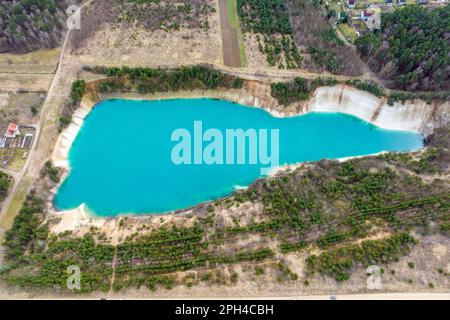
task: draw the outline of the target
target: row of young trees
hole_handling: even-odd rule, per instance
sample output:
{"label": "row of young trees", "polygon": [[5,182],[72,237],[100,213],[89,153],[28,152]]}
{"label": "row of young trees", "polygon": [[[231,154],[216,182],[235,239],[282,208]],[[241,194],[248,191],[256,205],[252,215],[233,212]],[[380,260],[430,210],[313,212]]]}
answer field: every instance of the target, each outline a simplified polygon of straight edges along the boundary
{"label": "row of young trees", "polygon": [[[240,234],[251,233],[274,237],[280,240],[280,252],[285,253],[300,250],[311,244],[317,245],[324,250],[322,254],[308,259],[310,270],[334,276],[339,280],[347,280],[353,266],[359,263],[364,265],[375,262],[385,263],[408,253],[415,240],[407,234],[396,234],[392,238],[367,242],[352,246],[342,245],[346,241],[361,238],[366,234],[367,220],[376,217],[382,219],[389,225],[406,231],[411,226],[394,223],[392,218],[415,225],[423,222],[413,218],[420,214],[420,219],[426,214],[440,225],[444,233],[448,219],[449,188],[442,184],[414,183],[410,175],[394,168],[401,167],[394,158],[382,156],[375,158],[359,159],[343,163],[325,161],[311,165],[307,171],[298,171],[266,180],[260,180],[237,197],[229,200],[241,203],[248,201],[262,203],[266,220],[233,227],[218,227],[214,220],[214,206],[208,206],[208,216],[199,219],[193,227],[163,228],[141,235],[131,236],[119,245],[102,244],[89,233],[82,238],[69,235],[49,235],[46,226],[42,225],[44,202],[31,193],[5,238],[7,268],[2,275],[11,283],[26,286],[49,288],[64,288],[67,277],[66,268],[73,264],[79,265],[82,271],[82,291],[109,290],[113,257],[116,256],[116,272],[113,286],[114,290],[145,284],[152,290],[159,284],[171,289],[175,281],[170,273],[201,267],[211,268],[223,264],[270,259],[276,254],[271,250],[262,246],[226,254],[217,249],[219,245],[214,243],[215,238],[222,239],[226,245],[233,245]],[[449,143],[444,134],[433,144]],[[447,211],[447,216],[429,213]],[[439,157],[429,161],[446,161]],[[432,197],[424,197],[430,193],[437,194]],[[338,199],[339,206],[332,199]]]}
{"label": "row of young trees", "polygon": [[412,246],[418,242],[413,237],[405,233],[399,233],[385,240],[368,240],[364,241],[360,244],[350,245],[337,248],[326,251],[317,256],[312,254],[307,260],[308,269],[312,272],[317,272],[328,275],[334,276],[337,281],[343,281],[350,278],[350,270],[356,263],[360,263],[366,267],[376,263],[385,263],[396,260],[401,256],[408,254]]}
{"label": "row of young trees", "polygon": [[288,82],[276,82],[271,84],[271,96],[275,98],[280,104],[284,105],[288,105],[293,102],[307,100],[315,89],[321,86],[332,86],[337,84],[339,82],[337,80],[330,78],[317,78],[313,80],[309,80],[301,77],[295,77],[292,81]]}
{"label": "row of young trees", "polygon": [[[141,93],[150,93],[183,90],[206,89],[215,89],[219,87],[230,88],[241,88],[243,84],[243,80],[235,76],[225,74],[206,65],[193,65],[173,69],[133,68],[125,66],[121,68],[113,67],[108,68],[102,67],[86,68],[88,70],[106,75],[111,78],[99,82],[98,85],[99,92],[126,88],[131,90],[133,87]],[[128,84],[131,83],[131,88]]]}

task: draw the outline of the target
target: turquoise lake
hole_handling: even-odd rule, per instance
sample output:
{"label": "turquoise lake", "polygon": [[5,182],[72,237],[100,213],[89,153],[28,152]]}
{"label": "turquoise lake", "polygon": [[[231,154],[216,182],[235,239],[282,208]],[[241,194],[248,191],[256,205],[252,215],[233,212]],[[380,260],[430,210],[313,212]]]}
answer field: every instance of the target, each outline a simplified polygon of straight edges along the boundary
{"label": "turquoise lake", "polygon": [[143,101],[114,99],[99,103],[87,117],[69,152],[70,173],[57,192],[54,202],[56,208],[60,210],[74,209],[84,202],[94,214],[101,216],[112,216],[122,213],[160,213],[185,208],[230,194],[239,186],[247,186],[260,177],[261,164],[209,165],[205,164],[177,165],[172,162],[171,153],[176,143],[171,140],[172,132],[179,127],[193,130],[193,121],[202,121],[203,129],[215,128],[224,133],[226,129],[279,129],[279,152],[280,164],[291,164],[300,162],[374,154],[383,151],[410,151],[422,148],[422,135],[410,132],[384,130],[352,116],[335,113],[315,113],[289,118],[275,118],[266,111],[220,100],[206,99],[181,99],[154,101]]}

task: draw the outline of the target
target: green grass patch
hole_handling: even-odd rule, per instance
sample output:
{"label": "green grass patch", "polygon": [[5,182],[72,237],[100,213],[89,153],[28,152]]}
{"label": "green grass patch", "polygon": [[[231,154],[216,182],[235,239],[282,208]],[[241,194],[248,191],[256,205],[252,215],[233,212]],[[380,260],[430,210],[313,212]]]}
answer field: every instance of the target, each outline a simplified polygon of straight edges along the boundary
{"label": "green grass patch", "polygon": [[350,25],[345,23],[341,23],[337,25],[337,27],[345,37],[348,40],[353,43],[354,43],[357,37],[356,30]]}

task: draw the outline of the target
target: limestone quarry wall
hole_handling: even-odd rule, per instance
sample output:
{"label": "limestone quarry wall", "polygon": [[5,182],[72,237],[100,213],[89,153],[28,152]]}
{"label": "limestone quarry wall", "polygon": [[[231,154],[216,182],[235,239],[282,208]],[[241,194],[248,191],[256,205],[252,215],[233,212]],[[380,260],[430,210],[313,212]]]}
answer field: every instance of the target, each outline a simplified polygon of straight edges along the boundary
{"label": "limestone quarry wall", "polygon": [[429,104],[421,100],[407,101],[403,104],[400,102],[396,102],[391,106],[388,105],[386,98],[379,98],[367,92],[358,90],[352,87],[343,85],[329,87],[322,87],[317,89],[314,96],[309,100],[303,112],[339,112],[354,115],[366,121],[386,129],[414,131],[421,133],[426,136],[430,134],[435,127],[444,125],[450,122],[450,102],[436,102]]}
{"label": "limestone quarry wall", "polygon": [[281,106],[270,94],[270,84],[247,80],[242,89],[228,89],[181,91],[142,95],[134,92],[120,92],[104,94],[100,94],[93,99],[92,96],[84,99],[73,115],[71,124],[60,134],[52,155],[52,162],[58,167],[69,168],[68,157],[68,152],[86,117],[94,105],[99,101],[111,98],[146,99],[150,100],[176,98],[210,98],[223,99],[250,106],[263,108],[275,116],[282,117],[299,115],[311,112],[338,112],[353,115],[373,124],[386,129],[411,131],[418,132],[426,136],[432,133],[434,128],[450,123],[450,101],[436,102],[429,104],[421,100],[408,101],[404,103],[397,102],[392,106],[388,106],[386,98],[379,98],[367,92],[359,90],[347,85],[339,85],[328,87],[319,87],[308,101],[293,103],[288,106]]}

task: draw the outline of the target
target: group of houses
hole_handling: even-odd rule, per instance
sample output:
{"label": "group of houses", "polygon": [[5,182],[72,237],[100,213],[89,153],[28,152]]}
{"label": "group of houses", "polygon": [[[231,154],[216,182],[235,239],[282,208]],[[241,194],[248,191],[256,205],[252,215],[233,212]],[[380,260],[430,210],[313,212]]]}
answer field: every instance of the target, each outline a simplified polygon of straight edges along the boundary
{"label": "group of houses", "polygon": [[14,148],[25,149],[30,149],[33,141],[35,132],[35,128],[30,126],[20,126],[15,123],[9,123],[8,126],[3,126],[3,133],[0,137],[0,148],[6,148],[10,149]]}
{"label": "group of houses", "polygon": [[[354,9],[356,5],[357,0],[348,0],[347,3],[349,9]],[[384,0],[386,6],[391,7],[394,5],[394,0]],[[396,0],[396,2],[398,6],[402,6],[406,5],[406,0]],[[427,4],[428,2],[428,0],[416,0],[416,3],[419,4]],[[444,1],[446,0],[442,0],[442,2]]]}

